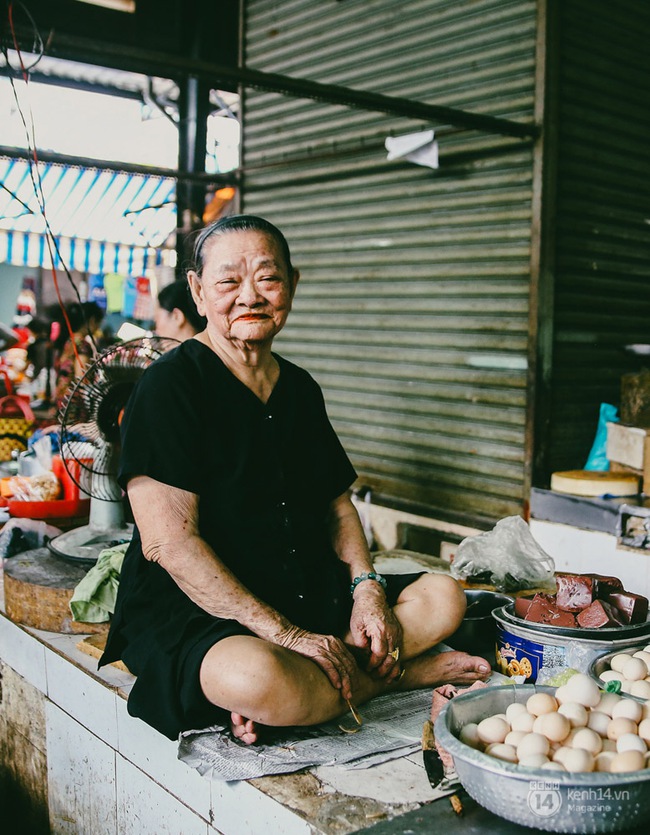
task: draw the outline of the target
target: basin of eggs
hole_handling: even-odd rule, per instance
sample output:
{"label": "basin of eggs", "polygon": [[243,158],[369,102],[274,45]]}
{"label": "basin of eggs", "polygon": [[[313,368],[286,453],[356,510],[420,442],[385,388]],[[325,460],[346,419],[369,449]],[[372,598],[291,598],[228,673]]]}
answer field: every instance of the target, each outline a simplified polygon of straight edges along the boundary
{"label": "basin of eggs", "polygon": [[612,680],[617,680],[621,682],[621,691],[645,700],[650,700],[650,644],[642,650],[637,651],[633,655],[622,653],[613,655],[610,661],[610,669],[603,670],[600,675],[600,679],[604,682]]}
{"label": "basin of eggs", "polygon": [[650,767],[650,705],[633,700],[614,693],[601,692],[594,680],[582,673],[576,673],[553,693],[539,692],[530,696],[525,703],[512,703],[501,713],[464,725],[458,736],[462,742],[493,757],[522,766],[552,771],[577,772],[631,772]]}

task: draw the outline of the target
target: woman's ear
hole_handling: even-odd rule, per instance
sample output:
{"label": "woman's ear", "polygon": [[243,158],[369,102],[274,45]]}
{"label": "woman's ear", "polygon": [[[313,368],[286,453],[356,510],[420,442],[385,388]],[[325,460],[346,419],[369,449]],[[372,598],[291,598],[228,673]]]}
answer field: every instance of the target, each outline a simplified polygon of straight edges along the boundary
{"label": "woman's ear", "polygon": [[206,314],[206,310],[203,298],[203,290],[201,281],[197,273],[193,270],[189,270],[187,274],[188,282],[193,299],[200,315],[205,316]]}
{"label": "woman's ear", "polygon": [[172,317],[177,328],[182,328],[186,322],[186,318],[183,312],[178,308],[174,308],[171,313]]}
{"label": "woman's ear", "polygon": [[291,298],[293,299],[297,286],[298,282],[300,278],[300,273],[298,269],[294,269],[293,274],[290,280],[291,284]]}

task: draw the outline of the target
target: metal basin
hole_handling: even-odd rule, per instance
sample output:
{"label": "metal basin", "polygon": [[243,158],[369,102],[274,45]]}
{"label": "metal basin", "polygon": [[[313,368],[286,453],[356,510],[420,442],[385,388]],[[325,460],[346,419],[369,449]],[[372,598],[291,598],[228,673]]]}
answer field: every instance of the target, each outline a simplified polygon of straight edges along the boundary
{"label": "metal basin", "polygon": [[[648,645],[647,641],[639,645],[628,648],[615,650],[601,655],[592,661],[589,667],[589,674],[596,682],[600,688],[604,688],[605,684],[600,677],[601,673],[610,669],[611,660],[615,655],[624,654],[633,656],[635,652],[642,650]],[[646,700],[640,697],[629,694],[622,694],[629,698],[645,704]]]}
{"label": "metal basin", "polygon": [[525,703],[532,694],[538,692],[555,693],[555,688],[536,685],[491,686],[455,697],[443,709],[435,722],[434,731],[436,739],[453,757],[459,779],[470,796],[486,809],[507,820],[539,830],[566,833],[587,833],[616,832],[640,826],[650,820],[650,770],[618,774],[553,772],[537,768],[528,768],[498,760],[466,745],[457,738],[461,728],[469,722],[477,722],[490,715],[504,711],[513,701]]}

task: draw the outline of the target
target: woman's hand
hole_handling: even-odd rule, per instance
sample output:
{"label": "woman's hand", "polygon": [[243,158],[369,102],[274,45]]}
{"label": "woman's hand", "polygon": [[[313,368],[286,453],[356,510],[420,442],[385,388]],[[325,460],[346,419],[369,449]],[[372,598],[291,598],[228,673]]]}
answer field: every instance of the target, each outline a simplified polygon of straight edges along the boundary
{"label": "woman's hand", "polygon": [[402,628],[393,611],[387,602],[383,590],[373,583],[365,583],[355,590],[353,607],[350,624],[351,635],[354,645],[363,651],[368,658],[367,671],[391,682],[401,674],[401,667],[398,651],[396,659],[394,653],[402,648]]}
{"label": "woman's hand", "polygon": [[312,660],[327,676],[332,686],[340,691],[343,698],[349,700],[353,699],[353,692],[358,684],[358,666],[353,656],[343,642],[334,636],[309,632],[292,625],[279,636],[275,637],[274,642]]}

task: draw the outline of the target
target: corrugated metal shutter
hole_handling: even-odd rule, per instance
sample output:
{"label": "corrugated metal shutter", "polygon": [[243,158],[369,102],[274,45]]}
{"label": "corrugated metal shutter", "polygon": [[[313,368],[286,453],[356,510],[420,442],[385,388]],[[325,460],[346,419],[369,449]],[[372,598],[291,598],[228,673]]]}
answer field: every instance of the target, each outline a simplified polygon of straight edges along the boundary
{"label": "corrugated metal shutter", "polygon": [[[405,162],[386,161],[385,137],[438,126],[380,114],[248,90],[244,110],[244,209],[267,216],[285,230],[303,277],[290,320],[276,347],[287,357],[309,369],[324,388],[330,416],[359,473],[381,501],[440,516],[484,522],[521,511],[523,499],[529,299],[532,150],[529,142],[467,131],[439,130],[441,167],[437,172]],[[536,2],[492,0],[425,0],[403,4],[385,0],[363,2],[247,0],[245,30],[246,65],[250,68],[527,122],[533,119],[536,22]]]}
{"label": "corrugated metal shutter", "polygon": [[650,112],[648,108],[650,69],[647,46],[650,41],[650,5],[632,2],[613,5],[576,0],[560,4],[561,26],[559,125],[553,413],[550,446],[550,470],[583,467],[595,436],[600,402],[619,404],[621,375],[640,369],[640,362],[624,351],[625,344],[650,343]]}

